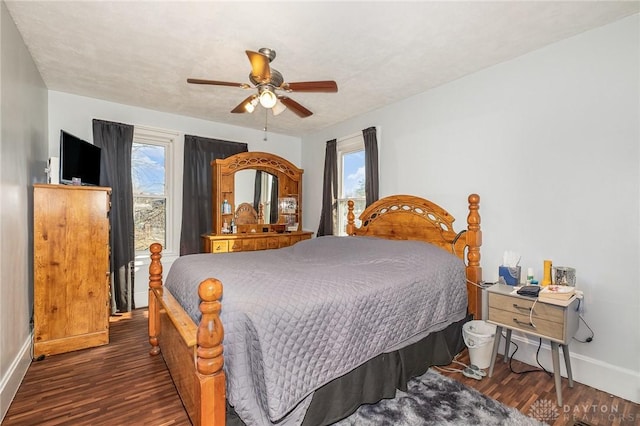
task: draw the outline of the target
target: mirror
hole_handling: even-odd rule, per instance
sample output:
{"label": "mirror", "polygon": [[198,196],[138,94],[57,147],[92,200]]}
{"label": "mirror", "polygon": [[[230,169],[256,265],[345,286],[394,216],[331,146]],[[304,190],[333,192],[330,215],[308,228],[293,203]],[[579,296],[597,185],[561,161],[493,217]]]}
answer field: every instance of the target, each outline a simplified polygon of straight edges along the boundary
{"label": "mirror", "polygon": [[[254,205],[256,191],[259,191],[259,198],[264,207],[263,213],[263,224],[272,224],[277,223],[278,219],[277,207],[278,205],[278,182],[277,177],[269,173],[261,171],[249,169],[244,169],[235,173],[234,183],[235,203],[237,207],[242,203],[247,203]],[[257,176],[260,176],[260,181],[256,182]]]}

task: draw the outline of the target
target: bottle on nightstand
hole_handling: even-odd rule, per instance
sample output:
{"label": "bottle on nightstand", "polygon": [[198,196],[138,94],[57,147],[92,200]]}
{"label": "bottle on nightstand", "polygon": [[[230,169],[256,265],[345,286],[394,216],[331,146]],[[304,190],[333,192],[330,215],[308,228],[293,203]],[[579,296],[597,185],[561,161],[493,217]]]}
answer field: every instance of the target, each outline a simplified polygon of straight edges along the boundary
{"label": "bottle on nightstand", "polygon": [[527,276],[526,283],[527,285],[531,285],[534,280],[534,275],[533,268],[529,267],[527,270]]}
{"label": "bottle on nightstand", "polygon": [[550,260],[546,260],[544,261],[543,274],[543,279],[541,283],[542,286],[546,286],[551,284],[552,282],[552,261]]}

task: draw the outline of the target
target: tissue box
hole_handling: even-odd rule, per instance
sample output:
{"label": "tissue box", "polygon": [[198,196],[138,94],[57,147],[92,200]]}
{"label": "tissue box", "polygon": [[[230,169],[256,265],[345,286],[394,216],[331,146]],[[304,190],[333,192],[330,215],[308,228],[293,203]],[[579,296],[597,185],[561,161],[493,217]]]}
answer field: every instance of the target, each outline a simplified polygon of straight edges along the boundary
{"label": "tissue box", "polygon": [[520,266],[515,267],[499,266],[499,273],[500,281],[504,280],[507,285],[511,285],[515,286],[520,284],[521,270]]}

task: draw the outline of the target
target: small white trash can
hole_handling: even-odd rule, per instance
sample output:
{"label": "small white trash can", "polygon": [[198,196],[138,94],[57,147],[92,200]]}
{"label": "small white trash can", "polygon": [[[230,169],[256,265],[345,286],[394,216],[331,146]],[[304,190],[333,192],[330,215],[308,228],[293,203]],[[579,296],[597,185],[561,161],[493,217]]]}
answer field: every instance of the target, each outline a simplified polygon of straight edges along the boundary
{"label": "small white trash can", "polygon": [[496,326],[481,320],[474,320],[468,322],[463,325],[463,338],[466,345],[468,347],[471,364],[476,366],[481,369],[487,369],[490,365],[496,330]]}

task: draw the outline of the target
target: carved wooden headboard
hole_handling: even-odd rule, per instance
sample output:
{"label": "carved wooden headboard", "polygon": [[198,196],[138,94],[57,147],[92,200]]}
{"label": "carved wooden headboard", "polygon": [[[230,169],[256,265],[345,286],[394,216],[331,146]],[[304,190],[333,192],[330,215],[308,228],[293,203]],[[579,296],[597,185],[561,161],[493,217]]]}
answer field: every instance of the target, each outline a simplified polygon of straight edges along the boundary
{"label": "carved wooden headboard", "polygon": [[479,318],[481,314],[481,292],[477,285],[482,279],[482,270],[480,266],[480,247],[482,243],[482,235],[480,227],[479,204],[480,198],[476,193],[468,196],[469,210],[466,229],[456,233],[453,227],[454,218],[444,209],[431,201],[411,195],[394,195],[383,198],[373,203],[360,214],[359,218],[362,222],[360,227],[356,227],[352,201],[348,202],[349,208],[347,219],[347,234],[355,236],[372,236],[390,239],[424,241],[438,246],[462,259],[466,263],[467,284],[469,300],[469,311]]}

